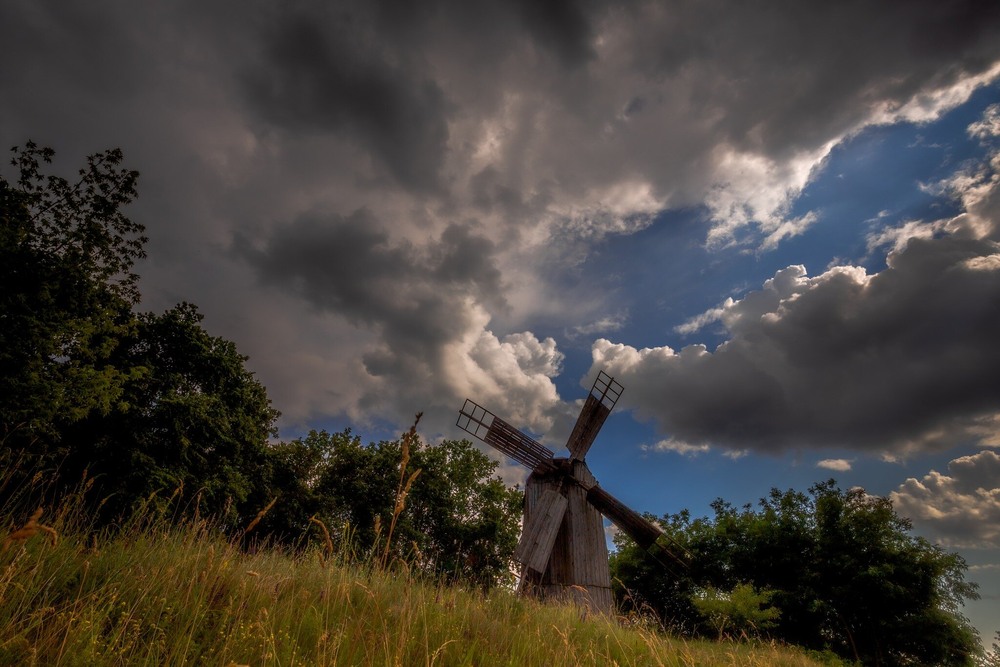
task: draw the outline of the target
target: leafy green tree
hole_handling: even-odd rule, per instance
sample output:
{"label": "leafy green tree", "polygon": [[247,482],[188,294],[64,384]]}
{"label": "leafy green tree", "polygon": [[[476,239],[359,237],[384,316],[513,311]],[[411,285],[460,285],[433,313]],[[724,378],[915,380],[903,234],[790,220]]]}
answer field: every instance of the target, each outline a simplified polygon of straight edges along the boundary
{"label": "leafy green tree", "polygon": [[80,420],[67,429],[67,439],[76,444],[62,465],[66,473],[86,469],[98,479],[102,514],[109,519],[126,512],[134,502],[160,492],[183,487],[189,500],[199,503],[199,511],[235,527],[252,515],[265,504],[271,469],[269,437],[277,436],[273,426],[278,414],[271,406],[265,389],[245,366],[246,359],[231,341],[209,335],[200,325],[202,316],[193,305],[182,303],[161,315],[139,314],[129,334],[120,340],[112,359],[116,366],[132,370],[113,410]]}
{"label": "leafy green tree", "polygon": [[702,626],[701,614],[694,601],[707,582],[719,580],[706,576],[705,569],[714,569],[716,562],[701,557],[704,553],[691,554],[697,559],[688,564],[681,560],[681,549],[689,551],[696,545],[704,546],[709,543],[715,527],[706,519],[692,519],[688,510],[659,518],[647,513],[644,518],[660,525],[668,539],[660,539],[660,543],[673,543],[669,548],[679,559],[653,558],[625,535],[618,533],[614,538],[616,549],[609,555],[613,593],[620,610],[626,613],[654,614],[666,630],[674,634],[685,636],[697,633]]}
{"label": "leafy green tree", "polygon": [[[417,443],[410,449],[406,478],[418,470],[392,535],[391,554],[415,565],[429,575],[472,582],[486,588],[505,582],[511,557],[518,538],[523,496],[519,490],[507,488],[496,475],[497,464],[467,441],[446,440],[436,444]],[[308,517],[315,515],[326,524],[336,541],[365,553],[381,553],[394,509],[402,455],[402,440],[383,441],[366,445],[348,429],[341,432],[311,431],[306,437],[276,446],[275,482],[283,489],[280,502],[265,520],[268,531],[293,535],[307,527]]]}
{"label": "leafy green tree", "polygon": [[507,488],[495,474],[499,465],[464,439],[421,447],[412,454],[411,466],[422,471],[412,488],[402,526],[397,528],[397,535],[417,545],[425,562],[437,572],[449,578],[475,582],[484,587],[500,584],[508,577],[511,558],[518,539],[524,496],[519,490]]}
{"label": "leafy green tree", "polygon": [[13,183],[0,177],[0,281],[5,287],[0,293],[0,441],[12,451],[27,452],[38,463],[47,455],[49,464],[59,456],[59,428],[93,413],[108,413],[119,399],[130,371],[114,366],[109,360],[121,337],[133,327],[131,309],[138,299],[133,263],[144,256],[142,226],[126,217],[120,210],[136,197],[137,172],[121,168],[122,153],[116,149],[89,157],[76,182],[41,173],[41,164],[51,162],[53,151],[29,142],[24,149],[13,148],[11,164],[19,171]]}
{"label": "leafy green tree", "polygon": [[889,665],[921,664],[970,665],[979,645],[974,631],[960,613],[962,600],[977,598],[976,585],[964,581],[965,560],[911,534],[909,521],[895,514],[888,499],[870,496],[859,489],[841,491],[832,480],[812,487],[809,494],[774,489],[755,509],[748,505],[738,509],[720,499],[713,504],[715,518],[691,520],[687,512],[661,519],[665,531],[693,554],[690,570],[670,573],[622,537],[611,564],[621,592],[631,591],[632,598],[622,598],[626,604],[651,606],[675,629],[698,629],[697,605],[689,600],[708,587],[729,591],[744,583],[771,592],[770,604],[781,612],[770,632],[773,636],[816,650],[830,649],[842,656],[868,664]]}
{"label": "leafy green tree", "polygon": [[268,485],[272,457],[267,447],[276,416],[261,385],[246,368],[233,343],[207,334],[194,307],[183,303],[161,315],[134,313],[139,297],[135,262],[145,256],[143,227],[126,216],[123,209],[136,198],[137,172],[120,167],[122,151],[112,150],[89,157],[75,182],[42,173],[42,165],[51,162],[53,151],[31,143],[11,151],[18,176],[12,182],[0,177],[0,282],[0,412],[0,458],[6,472],[0,488],[0,501],[39,502],[23,489],[36,472],[44,472],[51,498],[88,475],[98,523],[125,515],[139,501],[183,486],[204,505],[201,509],[236,524],[255,509]]}
{"label": "leafy green tree", "polygon": [[737,637],[746,636],[755,636],[774,627],[781,611],[769,604],[775,592],[768,590],[759,591],[749,584],[739,584],[730,591],[720,591],[711,587],[699,593],[693,600],[695,606],[708,622],[719,634],[720,638],[726,635]]}

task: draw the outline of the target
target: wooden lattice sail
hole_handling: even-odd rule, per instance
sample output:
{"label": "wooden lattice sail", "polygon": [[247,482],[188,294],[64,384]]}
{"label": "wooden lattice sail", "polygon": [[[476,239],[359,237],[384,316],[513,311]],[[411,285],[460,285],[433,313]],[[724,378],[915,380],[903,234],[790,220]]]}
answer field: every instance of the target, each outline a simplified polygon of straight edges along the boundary
{"label": "wooden lattice sail", "polygon": [[553,452],[473,401],[466,400],[456,425],[532,470],[526,482],[523,530],[513,557],[522,565],[520,588],[522,592],[548,598],[569,598],[596,610],[610,612],[613,608],[607,546],[602,514],[645,549],[651,548],[662,534],[661,530],[599,486],[583,460],[624,388],[610,376],[600,371],[567,442],[570,458],[556,458]]}

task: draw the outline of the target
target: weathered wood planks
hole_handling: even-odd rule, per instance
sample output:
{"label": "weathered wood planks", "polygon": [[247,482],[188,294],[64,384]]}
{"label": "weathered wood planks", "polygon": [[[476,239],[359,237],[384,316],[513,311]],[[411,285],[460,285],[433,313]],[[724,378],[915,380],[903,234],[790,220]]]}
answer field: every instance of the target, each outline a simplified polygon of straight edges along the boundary
{"label": "weathered wood planks", "polygon": [[[521,588],[546,598],[569,599],[598,611],[610,613],[613,609],[607,547],[602,515],[588,500],[586,488],[596,483],[583,461],[573,461],[572,475],[582,483],[560,486],[559,475],[531,475],[526,485],[526,508],[525,533],[541,533],[541,528],[534,527],[544,521],[548,530],[558,504],[553,504],[552,493],[564,498],[565,504],[558,530],[554,533],[549,556],[543,570],[536,567],[538,560],[523,572]],[[529,537],[527,543],[542,546],[537,538]]]}
{"label": "weathered wood planks", "polygon": [[526,516],[521,538],[514,553],[514,559],[538,573],[543,573],[546,569],[558,533],[563,522],[569,501],[556,488],[546,485],[535,503],[531,514]]}

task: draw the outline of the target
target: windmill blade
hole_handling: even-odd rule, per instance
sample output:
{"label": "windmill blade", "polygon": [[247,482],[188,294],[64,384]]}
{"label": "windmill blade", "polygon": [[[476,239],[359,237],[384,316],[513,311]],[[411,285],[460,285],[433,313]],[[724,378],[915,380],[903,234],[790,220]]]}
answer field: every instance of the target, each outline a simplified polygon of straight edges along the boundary
{"label": "windmill blade", "polygon": [[529,520],[523,528],[521,537],[514,553],[514,559],[540,574],[544,573],[568,504],[567,498],[553,488],[547,488],[542,493],[530,516]]}
{"label": "windmill blade", "polygon": [[588,501],[619,528],[627,534],[644,550],[649,550],[664,533],[659,527],[648,521],[639,514],[622,503],[598,485],[594,485],[587,492]]}
{"label": "windmill blade", "polygon": [[567,443],[572,459],[582,460],[592,445],[600,429],[617,402],[624,388],[609,375],[602,370],[596,379]]}
{"label": "windmill blade", "polygon": [[534,440],[470,399],[466,399],[457,422],[458,427],[490,445],[516,461],[534,469],[549,469],[554,456],[553,452]]}
{"label": "windmill blade", "polygon": [[597,434],[610,412],[610,409],[603,405],[598,398],[591,394],[587,399],[569,439],[567,445],[573,459],[582,460],[593,443]]}

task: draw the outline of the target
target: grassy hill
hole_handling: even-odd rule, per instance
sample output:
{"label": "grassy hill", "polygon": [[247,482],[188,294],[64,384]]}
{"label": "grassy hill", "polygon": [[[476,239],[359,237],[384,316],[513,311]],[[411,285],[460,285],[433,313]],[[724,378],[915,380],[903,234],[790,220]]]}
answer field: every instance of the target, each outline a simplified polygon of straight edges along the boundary
{"label": "grassy hill", "polygon": [[416,580],[402,568],[383,569],[335,555],[330,547],[294,556],[266,547],[249,553],[231,544],[201,522],[173,528],[163,523],[131,527],[113,538],[86,538],[57,517],[49,526],[43,516],[25,528],[3,516],[9,535],[0,554],[0,665],[277,665],[547,665],[760,665],[803,666],[819,664],[796,650],[769,644],[692,641],[666,638],[637,623],[623,623],[587,614],[572,606],[545,605],[499,590],[490,595]]}

